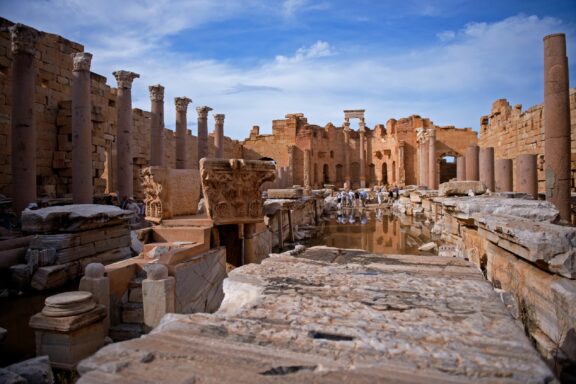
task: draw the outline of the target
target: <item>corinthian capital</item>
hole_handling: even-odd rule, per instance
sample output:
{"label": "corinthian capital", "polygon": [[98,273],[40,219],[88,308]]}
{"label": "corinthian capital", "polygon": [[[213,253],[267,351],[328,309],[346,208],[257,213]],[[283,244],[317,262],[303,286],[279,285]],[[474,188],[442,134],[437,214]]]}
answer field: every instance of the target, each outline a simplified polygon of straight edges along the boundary
{"label": "corinthian capital", "polygon": [[139,78],[141,76],[138,74],[133,72],[121,70],[113,72],[113,74],[117,80],[118,88],[122,88],[129,89],[132,87],[132,83],[135,78]]}
{"label": "corinthian capital", "polygon": [[79,53],[75,53],[72,55],[73,61],[73,71],[88,71],[90,70],[91,62],[93,56],[91,53],[85,52],[81,52]]}
{"label": "corinthian capital", "polygon": [[219,124],[224,124],[225,115],[223,114],[214,114],[214,118],[216,123]]}
{"label": "corinthian capital", "polygon": [[23,53],[33,55],[35,54],[35,45],[39,35],[38,31],[28,26],[18,23],[8,28],[11,36],[11,49],[13,54],[19,53]]}
{"label": "corinthian capital", "polygon": [[416,129],[416,134],[417,142],[421,144],[425,142],[427,140],[426,133],[425,129],[422,127]]}
{"label": "corinthian capital", "polygon": [[149,90],[150,96],[151,101],[163,101],[164,99],[164,89],[165,89],[162,85],[158,84],[157,85],[153,85],[149,86]]}
{"label": "corinthian capital", "polygon": [[187,108],[188,106],[192,101],[190,98],[186,97],[176,97],[174,98],[176,110],[178,112],[187,112]]}
{"label": "corinthian capital", "polygon": [[213,110],[213,109],[207,106],[198,106],[196,109],[199,118],[207,118],[208,111],[209,112]]}

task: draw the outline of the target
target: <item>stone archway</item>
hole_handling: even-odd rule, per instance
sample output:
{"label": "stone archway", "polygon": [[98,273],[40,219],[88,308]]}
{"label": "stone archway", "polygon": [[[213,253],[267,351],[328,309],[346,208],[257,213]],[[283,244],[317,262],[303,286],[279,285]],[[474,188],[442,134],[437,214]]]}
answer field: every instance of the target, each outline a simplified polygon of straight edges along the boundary
{"label": "stone archway", "polygon": [[458,153],[450,151],[442,154],[437,158],[437,162],[439,167],[439,183],[443,183],[448,181],[456,177],[457,173],[456,166],[456,159],[459,155]]}

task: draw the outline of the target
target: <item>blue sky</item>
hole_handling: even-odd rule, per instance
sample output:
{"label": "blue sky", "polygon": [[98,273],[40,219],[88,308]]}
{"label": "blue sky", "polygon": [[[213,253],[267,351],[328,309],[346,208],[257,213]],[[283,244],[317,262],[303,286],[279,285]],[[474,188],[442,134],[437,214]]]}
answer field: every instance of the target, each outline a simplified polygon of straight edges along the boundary
{"label": "blue sky", "polygon": [[471,0],[326,1],[318,0],[151,0],[129,1],[105,0],[0,0],[0,15],[13,21],[25,23],[44,31],[58,34],[84,45],[86,50],[94,54],[92,70],[108,78],[108,83],[116,86],[111,72],[121,69],[134,71],[142,75],[133,85],[134,107],[150,110],[148,85],[160,83],[166,87],[165,122],[168,128],[174,129],[175,113],[172,100],[176,95],[193,98],[188,114],[189,128],[196,134],[196,106],[207,105],[226,115],[225,134],[239,140],[247,137],[252,125],[260,125],[262,134],[271,132],[271,121],[290,113],[304,112],[310,122],[323,126],[330,121],[339,126],[343,119],[343,109],[365,108],[368,126],[415,114],[431,118],[436,124],[478,128],[480,117],[490,112],[491,103],[498,98],[507,98],[511,104],[522,104],[524,109],[543,101],[543,36],[561,31],[567,34],[570,71],[576,77],[576,0],[513,1]]}

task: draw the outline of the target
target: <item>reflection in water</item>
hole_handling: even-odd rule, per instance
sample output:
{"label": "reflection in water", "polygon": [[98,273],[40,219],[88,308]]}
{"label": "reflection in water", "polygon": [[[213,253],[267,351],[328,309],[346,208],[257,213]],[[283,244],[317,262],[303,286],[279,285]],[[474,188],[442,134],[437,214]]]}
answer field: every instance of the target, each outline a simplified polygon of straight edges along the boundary
{"label": "reflection in water", "polygon": [[323,236],[313,240],[311,245],[323,245],[341,248],[363,249],[370,252],[386,254],[422,254],[417,248],[424,243],[430,241],[430,228],[420,221],[411,216],[395,217],[390,211],[381,209],[351,208],[344,208],[336,212],[325,224]]}

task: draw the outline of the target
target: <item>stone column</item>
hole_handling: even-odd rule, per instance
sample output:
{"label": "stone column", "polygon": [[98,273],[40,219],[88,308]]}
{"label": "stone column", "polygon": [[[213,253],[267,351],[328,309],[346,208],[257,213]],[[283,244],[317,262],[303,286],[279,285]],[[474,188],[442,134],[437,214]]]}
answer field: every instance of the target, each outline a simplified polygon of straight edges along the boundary
{"label": "stone column", "polygon": [[186,169],[187,167],[186,145],[187,123],[187,111],[188,105],[193,101],[189,98],[185,97],[177,97],[173,100],[175,101],[176,115],[176,157],[176,169]]}
{"label": "stone column", "polygon": [[255,249],[254,238],[256,225],[252,223],[244,224],[244,264],[255,263],[259,262],[255,253]]}
{"label": "stone column", "polygon": [[343,130],[344,134],[344,164],[345,182],[351,189],[351,185],[350,162],[349,145],[350,133],[350,125],[348,121],[345,121]]}
{"label": "stone column", "polygon": [[83,291],[91,292],[94,300],[98,304],[103,305],[106,309],[106,316],[103,321],[104,323],[104,334],[107,335],[110,324],[110,283],[109,279],[105,274],[105,268],[103,264],[99,263],[91,263],[86,266],[84,276],[81,278],[78,290]]}
{"label": "stone column", "polygon": [[291,186],[295,184],[294,181],[294,171],[295,167],[294,160],[294,150],[295,146],[291,145],[288,148],[288,186]]}
{"label": "stone column", "polygon": [[511,159],[497,159],[495,162],[495,192],[513,192],[513,163]]}
{"label": "stone column", "polygon": [[215,122],[215,133],[214,137],[215,151],[215,158],[224,158],[224,122],[225,114],[214,114]]}
{"label": "stone column", "polygon": [[149,86],[149,90],[151,102],[151,132],[150,136],[151,140],[150,145],[150,166],[162,166],[164,162],[163,146],[164,132],[164,87],[159,84],[155,85]]}
{"label": "stone column", "polygon": [[486,188],[493,192],[495,191],[495,185],[494,162],[494,147],[487,147],[485,148],[481,148],[479,154],[479,178],[482,183],[486,186]]}
{"label": "stone column", "polygon": [[36,202],[37,194],[36,171],[36,145],[37,137],[34,110],[36,69],[35,62],[35,45],[39,34],[36,30],[21,24],[16,24],[9,28],[11,36],[11,48],[13,59],[12,65],[11,114],[11,150],[12,192],[14,212],[18,215],[30,203]]}
{"label": "stone column", "polygon": [[405,148],[406,146],[404,141],[400,141],[399,143],[398,150],[398,184],[401,185],[405,185],[406,180],[405,173]]}
{"label": "stone column", "polygon": [[428,185],[430,189],[438,189],[438,174],[436,156],[436,131],[433,127],[427,131],[428,133],[428,145],[429,159],[428,164],[429,168],[428,175],[429,178]]}
{"label": "stone column", "polygon": [[121,70],[113,73],[117,81],[118,88],[117,91],[117,140],[118,184],[118,197],[121,201],[125,197],[131,197],[133,194],[133,159],[131,151],[132,111],[132,100],[131,91],[132,83],[135,78],[139,78],[139,74]]}
{"label": "stone column", "polygon": [[516,192],[525,193],[532,195],[534,199],[538,199],[538,189],[537,166],[537,155],[531,154],[518,155],[516,159]]}
{"label": "stone column", "polygon": [[283,210],[281,209],[277,211],[278,227],[278,239],[279,249],[281,253],[284,246],[284,242],[283,223]]}
{"label": "stone column", "polygon": [[142,281],[142,292],[144,319],[144,324],[146,328],[151,329],[157,326],[162,318],[166,313],[175,313],[175,278],[168,275],[168,271],[166,266],[162,264],[149,264],[145,267],[147,274],[147,278]]}
{"label": "stone column", "polygon": [[466,161],[465,159],[466,167],[466,179],[470,181],[479,181],[479,148],[477,144],[472,144],[467,148],[466,155]]}
{"label": "stone column", "polygon": [[311,187],[310,183],[311,175],[311,152],[308,148],[304,150],[303,172],[303,178],[304,188],[306,189],[310,189]]}
{"label": "stone column", "polygon": [[91,204],[93,201],[93,182],[92,151],[91,96],[90,69],[92,54],[84,52],[73,54],[72,91],[72,185],[73,204]]}
{"label": "stone column", "polygon": [[569,89],[568,60],[566,54],[566,40],[564,34],[554,34],[544,37],[544,63],[545,73],[544,96],[544,116],[545,138],[544,142],[546,199],[553,203],[559,211],[561,219],[570,222],[571,216],[570,202],[571,194],[571,145]]}
{"label": "stone column", "polygon": [[458,156],[456,160],[457,162],[457,180],[460,181],[465,181],[466,179],[466,164],[465,157],[463,156]]}
{"label": "stone column", "polygon": [[419,177],[419,186],[428,186],[428,162],[429,158],[428,151],[427,136],[426,132],[424,128],[418,128],[416,131],[417,136],[417,140],[419,151],[418,165],[419,169],[418,171]]}
{"label": "stone column", "polygon": [[360,187],[365,189],[366,185],[366,170],[365,147],[364,143],[365,139],[365,128],[364,123],[365,122],[361,121],[359,131],[359,140],[360,162]]}
{"label": "stone column", "polygon": [[198,160],[208,156],[208,134],[207,117],[208,113],[213,109],[206,106],[198,106],[196,110],[198,114],[198,152]]}

